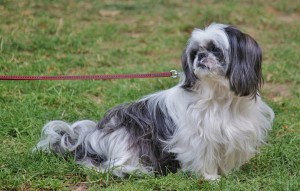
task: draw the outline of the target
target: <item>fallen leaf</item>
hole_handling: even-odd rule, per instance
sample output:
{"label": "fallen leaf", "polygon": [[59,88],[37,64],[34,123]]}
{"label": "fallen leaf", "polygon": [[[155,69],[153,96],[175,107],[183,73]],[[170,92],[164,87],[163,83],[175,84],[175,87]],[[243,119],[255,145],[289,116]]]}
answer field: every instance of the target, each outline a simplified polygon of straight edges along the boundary
{"label": "fallen leaf", "polygon": [[114,10],[100,10],[99,12],[100,16],[107,17],[112,17],[116,16],[120,14],[120,11]]}

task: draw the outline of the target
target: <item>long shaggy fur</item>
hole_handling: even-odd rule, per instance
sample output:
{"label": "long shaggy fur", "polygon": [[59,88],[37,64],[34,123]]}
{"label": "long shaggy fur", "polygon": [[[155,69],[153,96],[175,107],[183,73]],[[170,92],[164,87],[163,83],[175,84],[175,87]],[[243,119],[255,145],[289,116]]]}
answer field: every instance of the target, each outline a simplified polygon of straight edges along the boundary
{"label": "long shaggy fur", "polygon": [[47,151],[51,150],[59,154],[72,153],[78,163],[98,170],[102,172],[111,171],[116,175],[121,177],[129,173],[135,172],[164,174],[181,169],[185,171],[190,171],[209,180],[217,179],[220,175],[229,173],[233,169],[238,168],[253,156],[264,142],[268,131],[271,127],[274,116],[273,110],[263,102],[259,95],[259,89],[262,81],[261,70],[261,50],[256,42],[248,35],[241,32],[234,27],[220,24],[212,24],[204,30],[198,29],[194,30],[182,57],[183,76],[179,84],[172,88],[145,97],[135,102],[121,105],[110,110],[98,124],[90,120],[79,121],[71,124],[61,121],[52,121],[45,125],[42,131],[41,141],[37,144],[36,149]]}

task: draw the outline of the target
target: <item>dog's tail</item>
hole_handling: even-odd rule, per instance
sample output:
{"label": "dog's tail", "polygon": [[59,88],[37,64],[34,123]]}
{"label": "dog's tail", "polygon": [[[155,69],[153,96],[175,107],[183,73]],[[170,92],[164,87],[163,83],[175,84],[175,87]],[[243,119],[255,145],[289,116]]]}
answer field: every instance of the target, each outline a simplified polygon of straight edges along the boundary
{"label": "dog's tail", "polygon": [[43,127],[41,139],[38,143],[34,149],[34,151],[40,150],[48,152],[52,151],[59,154],[71,153],[75,152],[79,152],[84,155],[85,154],[81,153],[85,151],[81,150],[85,147],[84,145],[85,139],[88,134],[96,129],[96,123],[90,120],[86,120],[78,121],[72,124],[67,123],[63,121],[55,120],[57,121],[52,121],[48,123]]}

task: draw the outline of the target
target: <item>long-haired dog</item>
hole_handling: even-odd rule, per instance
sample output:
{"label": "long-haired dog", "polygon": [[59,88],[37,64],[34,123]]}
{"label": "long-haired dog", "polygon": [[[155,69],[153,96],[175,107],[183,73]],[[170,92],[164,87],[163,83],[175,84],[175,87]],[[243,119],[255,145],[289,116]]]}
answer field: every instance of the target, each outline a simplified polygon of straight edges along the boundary
{"label": "long-haired dog", "polygon": [[203,30],[195,29],[192,33],[187,46],[183,52],[182,59],[183,74],[179,84],[169,89],[152,94],[132,103],[120,105],[108,111],[102,120],[98,123],[88,120],[78,121],[72,124],[61,121],[52,121],[45,125],[42,132],[42,137],[36,148],[37,150],[52,151],[59,154],[72,153],[79,164],[97,169],[102,172],[109,171],[116,175],[121,177],[129,173],[140,172],[151,174],[156,173],[165,174],[169,172],[174,172],[178,169],[191,172],[210,180],[218,179],[220,175],[228,173],[233,169],[238,168],[253,156],[265,141],[267,133],[271,128],[274,116],[272,109],[262,101],[259,92],[262,81],[262,74],[261,70],[262,54],[260,47],[253,38],[232,26],[220,24],[212,24]]}

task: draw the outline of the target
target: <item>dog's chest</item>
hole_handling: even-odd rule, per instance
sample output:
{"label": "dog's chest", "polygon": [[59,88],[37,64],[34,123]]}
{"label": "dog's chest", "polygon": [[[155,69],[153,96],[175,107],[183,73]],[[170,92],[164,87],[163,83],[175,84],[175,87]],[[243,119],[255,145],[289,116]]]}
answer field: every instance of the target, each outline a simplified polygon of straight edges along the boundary
{"label": "dog's chest", "polygon": [[191,128],[199,132],[204,133],[208,131],[220,131],[225,128],[230,124],[228,123],[234,122],[237,114],[233,114],[233,112],[229,105],[223,102],[211,101],[199,101],[199,102],[195,104],[190,106],[191,107],[187,109],[187,120]]}

